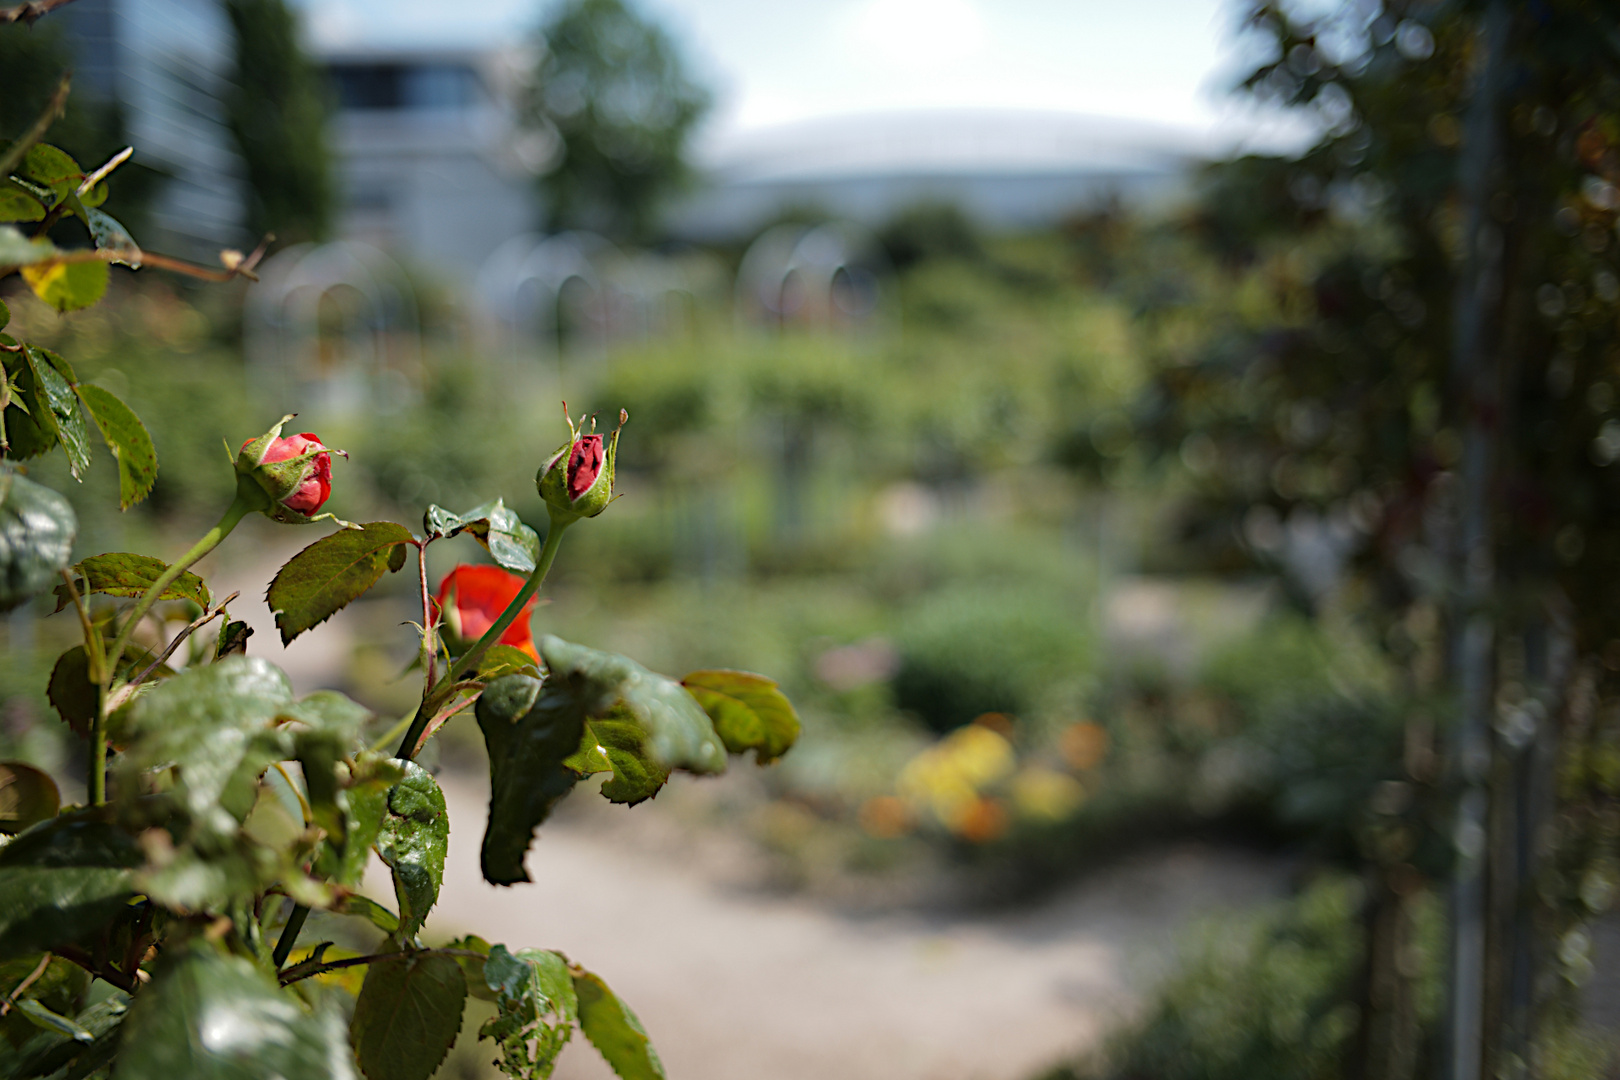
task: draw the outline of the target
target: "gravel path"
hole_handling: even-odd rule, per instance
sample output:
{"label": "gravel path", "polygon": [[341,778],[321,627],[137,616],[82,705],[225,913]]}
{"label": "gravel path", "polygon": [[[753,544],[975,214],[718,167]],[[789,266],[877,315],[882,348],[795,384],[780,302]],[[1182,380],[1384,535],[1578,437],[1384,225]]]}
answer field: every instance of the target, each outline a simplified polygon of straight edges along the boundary
{"label": "gravel path", "polygon": [[[1229,908],[1247,906],[1281,893],[1287,870],[1272,859],[1188,844],[1127,861],[1072,887],[1038,908],[993,917],[847,916],[809,902],[716,885],[684,857],[649,855],[633,844],[607,843],[599,829],[569,821],[544,828],[527,864],[535,883],[504,889],[483,882],[477,866],[485,790],[467,777],[442,776],[453,822],[479,823],[453,831],[440,905],[428,921],[430,937],[475,929],[491,941],[557,948],[600,973],[636,1009],[675,1080],[1021,1080],[1091,1042],[1169,962],[1190,921]],[[606,1080],[612,1075],[582,1040],[563,1053],[557,1080]],[[658,814],[656,803],[633,812]]]}

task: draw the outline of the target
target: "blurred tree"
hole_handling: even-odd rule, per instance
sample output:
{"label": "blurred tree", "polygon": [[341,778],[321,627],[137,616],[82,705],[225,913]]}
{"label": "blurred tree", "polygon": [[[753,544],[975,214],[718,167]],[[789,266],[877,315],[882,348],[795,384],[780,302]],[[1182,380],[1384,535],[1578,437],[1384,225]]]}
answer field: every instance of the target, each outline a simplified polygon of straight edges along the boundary
{"label": "blurred tree", "polygon": [[226,100],[227,119],[247,169],[249,228],[256,234],[274,232],[281,241],[323,240],[330,232],[335,186],[324,132],[328,109],[320,76],[300,47],[296,17],[284,0],[226,0],[225,8],[235,34],[235,83]]}
{"label": "blurred tree", "polygon": [[621,0],[566,0],[541,27],[544,47],[525,108],[525,121],[557,142],[558,163],[539,180],[551,227],[591,229],[621,240],[644,241],[652,236],[662,201],[686,181],[688,173],[684,155],[691,131],[711,103],[708,92],[692,80],[671,36]]}
{"label": "blurred tree", "polygon": [[[1314,113],[1322,138],[1297,159],[1242,159],[1210,170],[1197,226],[1231,274],[1200,289],[1143,287],[1141,328],[1159,369],[1137,419],[1146,443],[1199,481],[1188,527],[1217,562],[1239,550],[1290,575],[1304,606],[1340,605],[1371,629],[1403,670],[1409,707],[1406,762],[1368,797],[1360,832],[1369,900],[1356,1051],[1342,1064],[1349,1076],[1414,1076],[1437,1048],[1447,1076],[1520,1075],[1571,1011],[1570,988],[1589,959],[1580,925],[1615,893],[1620,775],[1608,767],[1620,746],[1620,342],[1620,51],[1612,7],[1589,0],[1349,0],[1337,6],[1254,3],[1247,21],[1270,55],[1245,83],[1255,95]],[[1413,896],[1443,884],[1451,897],[1451,967],[1445,1039],[1434,1043],[1418,1027],[1400,957],[1411,943]]]}

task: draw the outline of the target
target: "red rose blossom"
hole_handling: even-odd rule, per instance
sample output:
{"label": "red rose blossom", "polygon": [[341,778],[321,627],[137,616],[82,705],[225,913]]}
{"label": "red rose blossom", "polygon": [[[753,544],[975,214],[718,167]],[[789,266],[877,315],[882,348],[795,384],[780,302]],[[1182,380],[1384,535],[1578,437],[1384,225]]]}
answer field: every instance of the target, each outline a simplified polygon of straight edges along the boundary
{"label": "red rose blossom", "polygon": [[[446,631],[465,646],[470,646],[489,629],[526,583],[526,579],[495,566],[465,564],[455,568],[442,580],[437,597],[437,605],[442,614]],[[538,659],[528,620],[536,602],[531,598],[499,639],[499,643],[515,647]]]}

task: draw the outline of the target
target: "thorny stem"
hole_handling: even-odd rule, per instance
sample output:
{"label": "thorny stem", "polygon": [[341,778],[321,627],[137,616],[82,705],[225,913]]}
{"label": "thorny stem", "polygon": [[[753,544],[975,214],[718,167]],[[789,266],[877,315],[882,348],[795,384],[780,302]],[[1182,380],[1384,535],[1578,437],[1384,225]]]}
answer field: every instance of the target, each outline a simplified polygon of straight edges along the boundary
{"label": "thorny stem", "polygon": [[239,597],[240,591],[231,594],[218,604],[207,610],[178,633],[154,660],[129,683],[130,687],[137,686],[146,680],[158,666],[165,662],[189,637],[203,626],[224,614],[229,604]]}
{"label": "thorny stem", "polygon": [[[281,973],[280,980],[282,986],[308,978],[351,967],[365,965],[398,958],[405,954],[396,951],[342,959],[323,963],[307,970]],[[428,953],[447,956],[486,959],[484,954],[472,950],[449,948],[418,949],[418,953]]]}
{"label": "thorny stem", "polygon": [[534,596],[544,581],[559,549],[563,533],[569,524],[553,516],[536,567],[522,588],[491,626],[451,667],[447,673],[430,692],[426,693],[409,729],[396,752],[396,758],[410,760],[414,755],[416,747],[438,709],[457,689],[462,676],[470,669],[475,669],[479,660],[510,626],[524,607]]}

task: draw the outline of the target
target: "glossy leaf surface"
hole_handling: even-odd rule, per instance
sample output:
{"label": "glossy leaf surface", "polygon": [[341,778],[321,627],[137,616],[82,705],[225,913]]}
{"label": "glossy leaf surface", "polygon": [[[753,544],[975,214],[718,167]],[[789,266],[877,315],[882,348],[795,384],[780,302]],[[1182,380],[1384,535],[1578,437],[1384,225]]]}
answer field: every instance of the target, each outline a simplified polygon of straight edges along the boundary
{"label": "glossy leaf surface", "polygon": [[356,529],[342,529],[310,545],[287,562],[272,580],[266,599],[273,611],[284,644],[328,618],[374,586],[386,570],[398,570],[403,561],[403,545],[413,540],[408,530],[393,522],[373,522]]}
{"label": "glossy leaf surface", "polygon": [[453,514],[437,506],[430,506],[424,517],[424,529],[429,537],[452,537],[464,532],[472,536],[486,549],[497,564],[514,573],[531,574],[536,566],[541,546],[539,535],[498,499],[460,515]]}
{"label": "glossy leaf surface", "polygon": [[59,494],[19,474],[13,466],[0,462],[0,611],[10,610],[47,589],[69,563],[77,526],[76,516],[67,500]]}
{"label": "glossy leaf surface", "polygon": [[118,1066],[118,1080],[268,1080],[284,1078],[303,1080],[350,1080],[355,1074],[352,1055],[339,1013],[328,1008],[309,1015],[295,996],[278,988],[270,977],[246,960],[217,953],[212,947],[199,943],[169,962],[137,997],[126,1020]]}
{"label": "glossy leaf surface", "polygon": [[580,776],[564,762],[579,748],[585,718],[584,705],[577,695],[540,695],[540,680],[516,674],[496,679],[485,688],[476,707],[477,722],[485,738],[491,770],[491,790],[489,816],[481,852],[481,867],[485,879],[502,886],[530,880],[522,864],[535,830],[558,800],[569,792]]}
{"label": "glossy leaf surface", "polygon": [[449,832],[449,818],[443,794],[431,774],[413,762],[404,762],[405,777],[388,792],[386,815],[383,819],[377,843],[379,854],[392,872],[400,918],[400,936],[407,939],[416,933],[437,899],[442,879]]}

